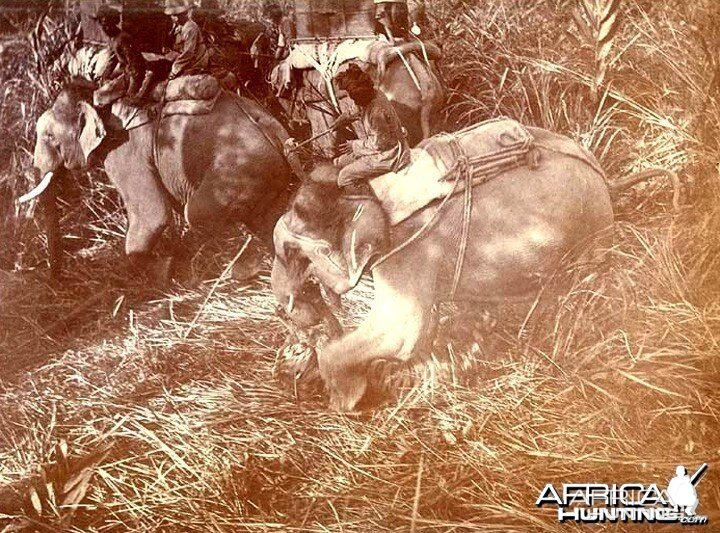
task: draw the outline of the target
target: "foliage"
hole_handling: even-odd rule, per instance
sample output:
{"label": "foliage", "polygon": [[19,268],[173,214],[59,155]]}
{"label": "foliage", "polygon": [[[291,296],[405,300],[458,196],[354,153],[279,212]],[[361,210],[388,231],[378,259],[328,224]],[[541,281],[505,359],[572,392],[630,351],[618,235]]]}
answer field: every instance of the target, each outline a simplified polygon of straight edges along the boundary
{"label": "foliage", "polygon": [[[544,307],[529,315],[527,309],[443,307],[439,336],[430,354],[404,369],[406,380],[378,373],[376,387],[395,401],[352,418],[327,412],[322,398],[299,398],[271,376],[287,332],[264,277],[250,286],[223,279],[201,282],[208,272],[220,273],[245,239],[239,236],[220,250],[196,246],[191,253],[192,281],[159,295],[128,278],[119,259],[124,216],[116,195],[102,174],[78,175],[62,194],[69,272],[61,286],[48,285],[38,231],[27,208],[14,208],[13,199],[28,189],[34,122],[53,96],[33,69],[30,46],[17,31],[30,32],[35,21],[16,21],[16,34],[2,39],[2,83],[0,197],[0,369],[0,484],[11,484],[38,474],[61,438],[81,453],[114,442],[109,459],[97,470],[88,499],[73,513],[73,525],[87,531],[236,531],[240,530],[387,531],[580,531],[533,505],[545,482],[640,481],[665,485],[679,461],[689,468],[717,461],[719,448],[720,214],[718,75],[718,2],[709,0],[687,3],[674,0],[610,2],[618,12],[611,47],[605,46],[594,13],[575,0],[474,2],[427,0],[433,33],[444,46],[443,77],[452,91],[444,125],[448,130],[501,114],[572,135],[597,155],[611,179],[654,165],[677,170],[684,184],[684,210],[672,215],[665,183],[652,183],[624,196],[617,205],[616,244],[601,267],[583,267]],[[698,488],[702,515],[720,508],[717,471],[713,467]],[[366,283],[346,301],[346,327],[358,323],[371,300],[371,286]],[[578,8],[588,31],[579,30]]]}

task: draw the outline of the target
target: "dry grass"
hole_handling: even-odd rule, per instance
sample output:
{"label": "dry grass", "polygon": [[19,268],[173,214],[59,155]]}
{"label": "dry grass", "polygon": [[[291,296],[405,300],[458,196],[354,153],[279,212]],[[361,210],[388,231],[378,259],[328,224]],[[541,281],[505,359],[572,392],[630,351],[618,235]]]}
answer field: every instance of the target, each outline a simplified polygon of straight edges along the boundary
{"label": "dry grass", "polygon": [[[118,306],[112,297],[100,304],[100,317],[84,316],[87,334],[76,336],[48,362],[5,384],[2,396],[2,476],[6,482],[32,474],[61,436],[83,451],[111,441],[117,445],[111,461],[100,469],[89,507],[75,521],[84,528],[103,530],[181,529],[186,530],[407,530],[415,517],[416,529],[498,531],[567,530],[553,525],[548,512],[535,510],[533,502],[545,481],[592,479],[610,481],[640,479],[664,484],[678,461],[691,465],[714,461],[718,449],[717,424],[717,297],[694,301],[669,241],[682,238],[683,231],[658,239],[656,227],[619,227],[620,241],[604,272],[584,275],[526,338],[517,339],[518,318],[506,320],[494,330],[468,333],[469,321],[447,322],[435,347],[436,364],[423,364],[418,385],[398,402],[354,418],[328,413],[317,398],[300,401],[271,378],[276,352],[287,332],[275,313],[266,278],[245,288],[232,281],[220,282],[189,335],[185,336],[211,285],[175,292],[148,303]],[[703,512],[718,508],[717,474],[712,471],[699,487]],[[459,358],[472,356],[471,370],[441,364],[453,353]],[[351,317],[357,318],[370,293],[366,290],[350,302]],[[419,490],[416,483],[420,461],[423,472]]]}
{"label": "dry grass", "polygon": [[[655,482],[664,487],[679,462],[691,469],[707,461],[711,469],[698,487],[701,513],[710,515],[710,532],[720,520],[719,342],[720,338],[720,182],[716,150],[700,142],[696,112],[704,104],[705,71],[691,34],[683,32],[669,1],[648,14],[633,2],[624,3],[623,24],[614,47],[619,55],[606,75],[607,91],[598,103],[592,93],[594,56],[558,37],[557,27],[572,28],[568,2],[500,2],[475,7],[439,0],[430,3],[439,20],[435,32],[448,35],[444,75],[455,91],[448,119],[457,125],[501,113],[572,134],[597,153],[612,177],[647,166],[664,165],[682,173],[686,207],[675,217],[668,212],[669,194],[663,184],[652,184],[623,197],[617,211],[616,244],[601,267],[577,269],[572,285],[527,320],[524,309],[445,307],[438,338],[429,357],[393,376],[378,368],[374,387],[391,401],[354,417],[328,413],[322,396],[297,397],[293,388],[272,378],[277,353],[288,335],[264,276],[248,286],[226,279],[189,282],[161,295],[128,280],[118,257],[124,219],[115,194],[101,176],[81,176],[65,191],[64,224],[69,236],[68,277],[60,287],[47,284],[36,227],[24,213],[9,208],[13,196],[27,185],[14,179],[30,160],[22,150],[32,147],[32,120],[45,104],[25,78],[16,78],[1,126],[19,142],[2,148],[15,158],[2,173],[2,270],[0,284],[0,486],[36,475],[60,439],[66,439],[79,456],[111,441],[115,447],[94,478],[89,497],[72,516],[71,527],[87,531],[580,531],[580,527],[557,523],[552,511],[533,505],[545,482]],[[202,247],[192,261],[193,278],[218,276],[245,241],[240,235],[220,252]],[[373,294],[368,281],[346,301],[346,327],[360,321]],[[44,516],[32,527],[57,531],[60,517]],[[717,114],[707,116],[703,127],[718,126]],[[656,526],[633,526],[634,531],[656,531]]]}

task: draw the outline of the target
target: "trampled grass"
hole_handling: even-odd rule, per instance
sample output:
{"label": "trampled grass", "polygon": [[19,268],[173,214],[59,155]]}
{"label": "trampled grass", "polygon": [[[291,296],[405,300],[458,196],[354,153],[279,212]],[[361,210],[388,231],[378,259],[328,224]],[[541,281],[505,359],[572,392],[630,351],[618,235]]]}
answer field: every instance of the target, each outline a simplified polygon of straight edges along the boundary
{"label": "trampled grass", "polygon": [[[534,506],[540,491],[547,482],[657,483],[664,488],[679,463],[692,470],[707,462],[711,468],[698,486],[699,513],[710,516],[710,532],[720,519],[720,396],[717,385],[720,377],[720,186],[716,146],[706,140],[719,124],[713,101],[705,102],[709,77],[695,36],[671,3],[622,3],[622,22],[599,101],[592,93],[590,51],[559,35],[557,27],[572,31],[571,2],[536,3],[516,1],[480,5],[431,1],[437,33],[447,36],[443,75],[454,91],[448,111],[448,125],[505,114],[573,135],[598,155],[611,178],[650,166],[664,166],[679,172],[684,185],[682,210],[672,213],[667,183],[654,182],[623,195],[617,203],[616,242],[601,265],[578,268],[571,283],[530,316],[526,308],[445,305],[433,351],[406,368],[375,367],[372,385],[385,404],[353,416],[328,412],[323,395],[296,395],[303,390],[273,377],[279,351],[289,334],[268,286],[268,273],[248,285],[218,277],[246,240],[242,234],[222,246],[193,248],[189,280],[160,293],[127,278],[120,256],[124,219],[116,193],[101,174],[78,176],[63,192],[67,255],[66,279],[59,286],[48,283],[38,225],[11,201],[28,186],[16,177],[28,166],[33,121],[46,103],[35,91],[12,89],[3,106],[4,151],[15,158],[1,172],[3,270],[0,275],[0,506],[27,509],[1,521],[39,530],[134,531],[579,531],[585,527],[558,523],[554,509]],[[33,514],[27,484],[38,479],[43,463],[57,462],[56,442],[67,441],[70,455],[80,457],[113,444],[89,484],[88,497],[76,508],[53,511],[41,489],[42,517]],[[349,328],[361,320],[373,295],[370,280],[345,299],[344,325]],[[598,530],[658,531],[659,525],[597,527]],[[32,81],[3,70],[12,87],[32,87]],[[698,20],[713,13],[701,2],[692,13]],[[704,121],[697,117],[706,102]]]}

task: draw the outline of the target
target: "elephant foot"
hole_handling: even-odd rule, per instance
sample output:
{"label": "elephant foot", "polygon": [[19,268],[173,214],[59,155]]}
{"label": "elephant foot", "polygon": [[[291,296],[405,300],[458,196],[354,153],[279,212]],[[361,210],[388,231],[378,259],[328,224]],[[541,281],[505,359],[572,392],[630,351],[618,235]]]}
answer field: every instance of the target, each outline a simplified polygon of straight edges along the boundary
{"label": "elephant foot", "polygon": [[257,277],[263,268],[263,264],[264,262],[262,253],[258,250],[254,248],[249,248],[235,264],[233,265],[231,274],[233,279],[243,282],[252,280]]}
{"label": "elephant foot", "polygon": [[158,257],[148,253],[135,253],[128,256],[129,267],[128,274],[133,280],[139,281],[144,285],[148,283],[155,289],[166,289],[171,285],[172,281],[173,264],[174,262],[172,256],[164,256]]}

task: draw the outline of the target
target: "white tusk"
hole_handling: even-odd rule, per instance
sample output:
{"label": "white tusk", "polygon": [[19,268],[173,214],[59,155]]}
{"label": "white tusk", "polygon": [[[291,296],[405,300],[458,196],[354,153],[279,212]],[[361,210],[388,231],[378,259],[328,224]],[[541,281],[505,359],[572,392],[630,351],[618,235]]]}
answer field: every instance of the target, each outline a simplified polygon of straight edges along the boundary
{"label": "white tusk", "polygon": [[351,267],[353,272],[357,272],[358,268],[357,258],[356,251],[356,236],[357,230],[353,229],[351,236],[351,245],[350,243],[351,251]]}
{"label": "white tusk", "polygon": [[294,294],[289,295],[289,299],[288,304],[286,309],[288,314],[292,313],[292,312],[294,308]]}
{"label": "white tusk", "polygon": [[44,192],[49,186],[53,176],[54,175],[52,171],[48,171],[43,177],[39,184],[32,190],[19,198],[17,201],[19,203],[24,203],[29,201],[35,198]]}

